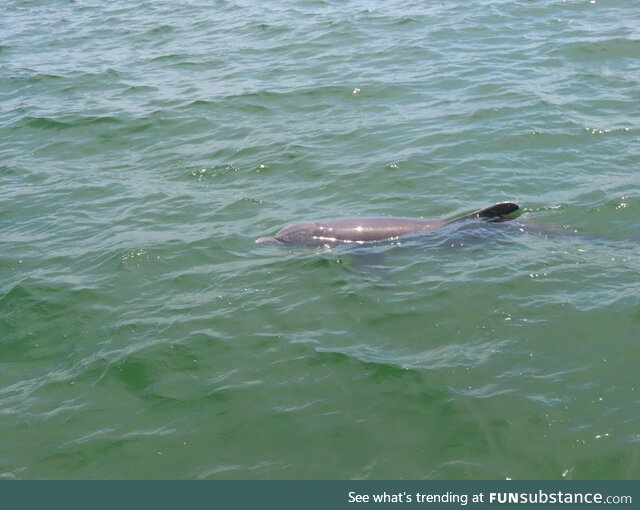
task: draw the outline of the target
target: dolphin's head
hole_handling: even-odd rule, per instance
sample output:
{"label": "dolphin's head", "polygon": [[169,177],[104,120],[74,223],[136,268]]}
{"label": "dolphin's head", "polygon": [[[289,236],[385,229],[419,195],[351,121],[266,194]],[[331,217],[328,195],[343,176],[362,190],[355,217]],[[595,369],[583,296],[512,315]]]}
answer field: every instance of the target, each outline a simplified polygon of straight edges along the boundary
{"label": "dolphin's head", "polygon": [[304,221],[288,225],[275,234],[274,238],[281,243],[292,244],[309,244],[315,242],[316,238],[322,235],[323,229],[315,222]]}
{"label": "dolphin's head", "polygon": [[262,245],[268,244],[273,245],[286,244],[301,245],[316,244],[318,236],[323,235],[323,228],[316,222],[300,222],[292,224],[286,226],[276,233],[273,237],[269,236],[258,238],[255,242]]}
{"label": "dolphin's head", "polygon": [[255,243],[263,245],[278,245],[283,243],[274,237],[268,236],[264,236],[266,237],[261,237],[255,240]]}

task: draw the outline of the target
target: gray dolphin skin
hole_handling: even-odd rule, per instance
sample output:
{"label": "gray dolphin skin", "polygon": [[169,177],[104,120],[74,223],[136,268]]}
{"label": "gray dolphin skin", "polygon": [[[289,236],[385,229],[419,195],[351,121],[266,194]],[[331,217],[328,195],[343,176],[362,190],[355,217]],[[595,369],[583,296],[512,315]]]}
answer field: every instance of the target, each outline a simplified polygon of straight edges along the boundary
{"label": "gray dolphin skin", "polygon": [[360,244],[396,240],[403,235],[433,230],[444,227],[453,223],[477,219],[483,219],[489,221],[503,221],[511,219],[507,216],[520,209],[517,204],[510,202],[500,202],[465,215],[451,219],[429,219],[398,217],[352,217],[323,220],[298,222],[285,226],[273,236],[261,237],[254,241],[259,244],[275,244],[313,246],[333,246],[343,244]]}

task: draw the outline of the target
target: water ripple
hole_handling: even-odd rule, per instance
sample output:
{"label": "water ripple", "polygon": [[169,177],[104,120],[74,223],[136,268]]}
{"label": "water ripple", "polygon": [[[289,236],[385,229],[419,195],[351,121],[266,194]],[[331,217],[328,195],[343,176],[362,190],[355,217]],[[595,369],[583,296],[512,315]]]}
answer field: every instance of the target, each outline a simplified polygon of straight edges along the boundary
{"label": "water ripple", "polygon": [[[639,136],[637,7],[629,3],[483,1],[475,4],[366,3],[292,2],[264,5],[243,2],[45,3],[10,0],[3,7],[0,78],[0,229],[4,249],[0,256],[0,428],[7,444],[0,462],[2,478],[569,478],[636,477],[638,463],[628,446],[636,443],[638,292],[637,232]],[[382,246],[325,250],[257,246],[253,241],[295,220],[357,215],[452,217],[500,200],[516,200],[525,210],[516,223],[460,226]]]}

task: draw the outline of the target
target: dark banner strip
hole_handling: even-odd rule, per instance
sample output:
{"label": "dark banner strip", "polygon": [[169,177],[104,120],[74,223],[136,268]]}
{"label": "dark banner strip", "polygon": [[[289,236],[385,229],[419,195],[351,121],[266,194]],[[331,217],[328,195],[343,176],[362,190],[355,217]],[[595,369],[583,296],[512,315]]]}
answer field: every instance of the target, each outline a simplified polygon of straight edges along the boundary
{"label": "dark banner strip", "polygon": [[579,508],[618,507],[625,509],[640,508],[640,482],[633,481],[369,481],[2,481],[0,485],[3,508],[27,509],[58,508],[69,510],[80,509],[151,508],[155,510],[172,509],[297,509],[347,509],[394,508],[412,510],[423,509],[510,508]]}

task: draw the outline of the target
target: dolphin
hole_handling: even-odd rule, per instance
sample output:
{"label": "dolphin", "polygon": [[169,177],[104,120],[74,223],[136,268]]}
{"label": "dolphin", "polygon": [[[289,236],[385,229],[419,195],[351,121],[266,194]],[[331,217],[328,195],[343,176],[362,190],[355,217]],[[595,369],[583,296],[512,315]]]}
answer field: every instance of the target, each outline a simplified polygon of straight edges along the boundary
{"label": "dolphin", "polygon": [[399,217],[351,217],[293,223],[284,227],[273,236],[260,237],[255,242],[259,244],[274,244],[316,246],[334,246],[344,244],[360,244],[389,241],[394,241],[404,235],[434,230],[456,223],[476,219],[481,219],[494,222],[512,219],[508,216],[520,208],[517,204],[510,202],[500,202],[467,214],[451,219],[430,219]]}

